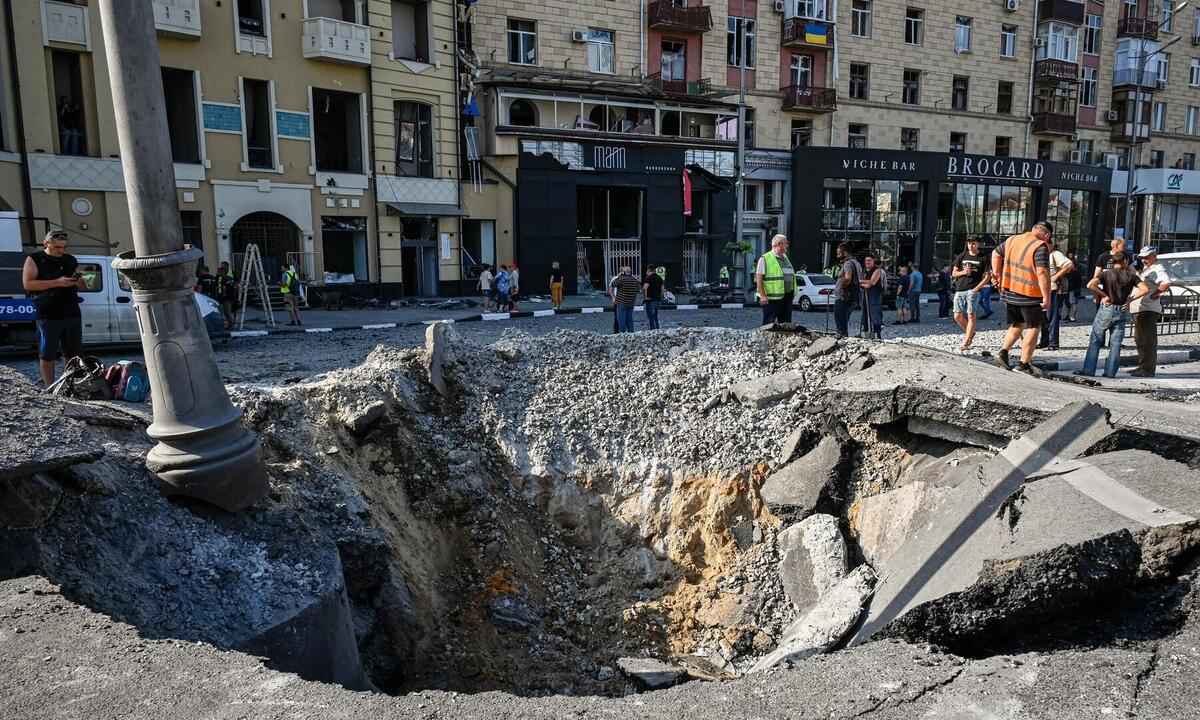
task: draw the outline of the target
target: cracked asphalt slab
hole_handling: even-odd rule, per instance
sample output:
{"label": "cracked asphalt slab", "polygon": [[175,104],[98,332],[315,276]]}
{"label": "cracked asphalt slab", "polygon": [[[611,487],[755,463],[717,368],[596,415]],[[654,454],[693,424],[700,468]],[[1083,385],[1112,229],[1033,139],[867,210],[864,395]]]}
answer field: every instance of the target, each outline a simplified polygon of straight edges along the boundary
{"label": "cracked asphalt slab", "polygon": [[273,718],[337,720],[355,718],[454,718],[473,719],[586,717],[607,720],[649,719],[808,718],[881,720],[991,718],[1011,720],[1057,720],[1067,718],[1194,718],[1200,703],[1200,618],[1195,580],[1186,602],[1193,613],[1178,633],[1158,641],[1126,641],[1125,646],[1005,655],[972,660],[897,641],[873,642],[847,651],[811,658],[796,666],[730,682],[694,682],[663,691],[619,698],[573,697],[526,698],[498,692],[469,695],[431,690],[390,696],[310,682],[265,667],[255,657],[198,643],[142,638],[134,628],[73,603],[42,577],[28,577],[0,582],[0,659],[7,671],[0,675],[0,717],[64,720],[99,718]]}

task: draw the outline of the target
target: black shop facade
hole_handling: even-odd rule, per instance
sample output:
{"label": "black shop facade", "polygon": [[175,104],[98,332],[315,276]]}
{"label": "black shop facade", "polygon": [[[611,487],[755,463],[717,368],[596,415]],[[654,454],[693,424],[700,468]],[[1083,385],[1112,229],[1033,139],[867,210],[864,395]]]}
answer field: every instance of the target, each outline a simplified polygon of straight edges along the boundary
{"label": "black shop facade", "polygon": [[930,269],[945,267],[964,249],[967,237],[978,236],[987,250],[1011,235],[1028,230],[1037,220],[1048,219],[1056,229],[1055,240],[1059,249],[1075,251],[1081,258],[1095,257],[1103,243],[1103,212],[1107,202],[1111,171],[1103,167],[975,155],[840,148],[797,148],[793,154],[792,212],[790,222],[793,260],[811,271],[835,265],[837,244],[849,241],[858,257],[873,252],[894,276],[897,265],[912,259],[931,277]]}
{"label": "black shop facade", "polygon": [[[521,139],[517,176],[515,250],[524,292],[546,293],[551,266],[556,260],[562,266],[567,294],[605,293],[609,280],[625,265],[638,274],[651,267],[665,267],[670,288],[716,279],[721,264],[728,263],[726,248],[734,234],[735,191],[733,181],[735,153],[731,150],[693,148],[622,142],[592,142],[577,140]],[[690,190],[690,213],[685,214],[685,169]]]}

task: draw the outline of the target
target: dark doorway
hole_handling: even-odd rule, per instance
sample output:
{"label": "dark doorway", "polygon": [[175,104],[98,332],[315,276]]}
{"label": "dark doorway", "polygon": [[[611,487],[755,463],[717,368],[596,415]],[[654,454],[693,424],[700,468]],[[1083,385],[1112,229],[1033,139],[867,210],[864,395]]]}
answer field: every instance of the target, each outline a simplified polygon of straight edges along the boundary
{"label": "dark doorway", "polygon": [[364,282],[368,280],[367,218],[357,217],[322,217],[322,245],[325,274],[332,273],[341,276],[335,280],[340,283],[348,276],[352,276],[355,281]]}
{"label": "dark doorway", "polygon": [[194,79],[194,73],[190,70],[163,67],[161,71],[163,88],[172,152],[172,158],[175,163],[196,164],[201,163]]}
{"label": "dark doorway", "polygon": [[278,283],[283,270],[290,261],[296,264],[298,269],[302,269],[300,250],[299,228],[288,219],[276,213],[264,211],[248,214],[237,221],[231,229],[231,243],[235,268],[241,266],[247,244],[257,244],[262,258],[264,273],[269,283]]}
{"label": "dark doorway", "polygon": [[85,107],[85,101],[83,96],[80,58],[77,53],[58,51],[52,51],[53,89],[59,141],[59,154],[65,155],[84,156],[88,154]]}

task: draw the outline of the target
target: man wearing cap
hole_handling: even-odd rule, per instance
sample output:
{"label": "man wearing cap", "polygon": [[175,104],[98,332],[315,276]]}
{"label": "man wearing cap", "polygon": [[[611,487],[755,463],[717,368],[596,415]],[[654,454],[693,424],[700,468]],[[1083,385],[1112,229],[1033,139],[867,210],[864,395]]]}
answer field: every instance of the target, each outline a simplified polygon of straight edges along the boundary
{"label": "man wearing cap", "polygon": [[78,271],[78,263],[75,257],[66,253],[68,234],[62,230],[53,230],[47,233],[43,241],[44,249],[27,256],[22,271],[23,288],[30,294],[36,309],[36,324],[39,336],[39,371],[44,388],[50,386],[54,381],[57,358],[61,349],[65,360],[80,355],[82,344],[82,325],[78,291],[87,288]]}
{"label": "man wearing cap", "polygon": [[1008,330],[995,362],[1005,369],[1009,369],[1009,352],[1017,341],[1021,341],[1020,360],[1015,370],[1038,377],[1041,373],[1031,364],[1044,318],[1051,302],[1050,256],[1053,228],[1048,221],[1040,221],[1034,225],[1030,232],[1012,236],[995,248],[992,255],[992,276],[998,281],[1007,309]]}
{"label": "man wearing cap", "polygon": [[787,237],[778,233],[772,238],[771,250],[759,258],[755,274],[757,294],[763,311],[763,324],[791,322],[793,296],[795,287],[795,272],[787,253],[789,243]]}
{"label": "man wearing cap", "polygon": [[1134,320],[1138,365],[1130,374],[1136,377],[1152,377],[1156,374],[1158,340],[1157,335],[1157,324],[1162,314],[1161,295],[1169,291],[1171,280],[1163,266],[1158,263],[1158,249],[1153,246],[1144,246],[1138,255],[1144,265],[1140,277],[1152,292],[1131,302],[1131,310]]}

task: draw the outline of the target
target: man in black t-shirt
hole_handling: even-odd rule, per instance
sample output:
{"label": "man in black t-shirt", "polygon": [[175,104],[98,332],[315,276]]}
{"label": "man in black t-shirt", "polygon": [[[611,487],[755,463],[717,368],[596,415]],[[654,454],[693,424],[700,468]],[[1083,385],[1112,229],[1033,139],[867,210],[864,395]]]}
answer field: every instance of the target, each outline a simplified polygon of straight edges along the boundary
{"label": "man in black t-shirt", "polygon": [[634,332],[633,310],[641,285],[629,266],[620,267],[620,274],[612,281],[612,294],[614,307],[619,333]]}
{"label": "man in black t-shirt", "polygon": [[965,333],[959,352],[964,353],[969,350],[975,336],[978,310],[978,293],[988,283],[990,275],[990,259],[981,253],[979,238],[973,237],[967,240],[967,248],[954,259],[951,274],[954,292],[953,303],[954,320]]}
{"label": "man in black t-shirt", "polygon": [[1110,250],[1103,253],[1098,256],[1093,268],[1092,278],[1097,279],[1104,270],[1109,270],[1113,268],[1113,263],[1112,258],[1115,253],[1123,252],[1125,248],[1123,239],[1115,238],[1110,241]]}
{"label": "man in black t-shirt", "polygon": [[658,275],[654,268],[650,268],[646,274],[643,284],[644,303],[648,327],[652,330],[660,329],[658,316],[659,308],[663,299],[663,291],[664,283],[662,277]]}
{"label": "man in black t-shirt", "polygon": [[57,358],[61,349],[65,360],[80,355],[82,343],[82,326],[78,290],[87,289],[78,271],[78,263],[75,257],[66,253],[68,237],[64,230],[49,231],[43,241],[44,249],[26,257],[22,273],[23,288],[31,295],[37,311],[36,320],[39,336],[39,372],[45,388],[53,383]]}
{"label": "man in black t-shirt", "polygon": [[1093,291],[1098,307],[1093,323],[1090,339],[1082,370],[1076,371],[1077,375],[1094,376],[1097,368],[1099,353],[1106,333],[1110,335],[1109,350],[1104,373],[1105,377],[1115,377],[1119,366],[1120,350],[1126,327],[1131,320],[1129,303],[1150,293],[1151,289],[1128,264],[1124,251],[1109,252],[1108,262],[1111,267],[1102,271],[1088,283],[1088,288]]}

